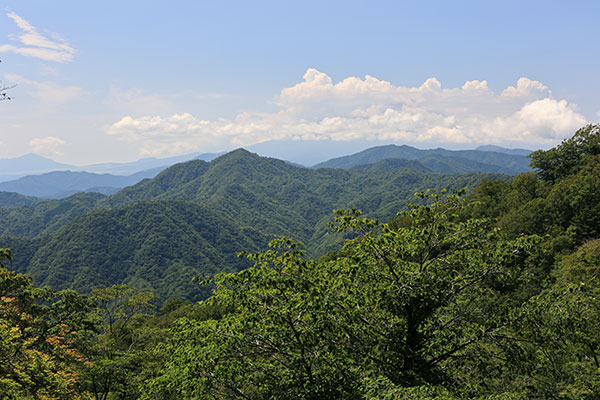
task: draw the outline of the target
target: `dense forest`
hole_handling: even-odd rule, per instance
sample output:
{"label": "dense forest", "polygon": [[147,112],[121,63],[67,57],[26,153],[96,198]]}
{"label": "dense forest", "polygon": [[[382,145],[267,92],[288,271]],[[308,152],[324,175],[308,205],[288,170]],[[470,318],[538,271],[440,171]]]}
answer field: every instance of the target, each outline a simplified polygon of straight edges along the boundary
{"label": "dense forest", "polygon": [[[437,175],[407,162],[389,161],[347,169],[305,169],[238,150],[209,162],[195,161],[178,165],[111,196],[81,194],[62,200],[43,201],[11,196],[12,206],[1,209],[0,276],[0,392],[5,399],[520,399],[598,399],[600,392],[600,281],[600,125],[588,125],[552,149],[530,154],[532,171],[515,175]],[[337,208],[332,220],[327,209]],[[230,255],[241,250],[236,262]]]}
{"label": "dense forest", "polygon": [[261,157],[244,150],[236,150],[209,162],[196,160],[171,166],[153,179],[147,179],[109,196],[93,193],[81,193],[59,200],[32,201],[28,198],[6,196],[12,206],[0,207],[0,248],[11,248],[14,257],[13,267],[16,271],[30,274],[37,285],[48,285],[55,289],[73,289],[81,293],[89,293],[93,288],[122,283],[155,293],[157,306],[171,297],[194,301],[206,298],[211,293],[192,282],[192,276],[223,271],[234,272],[252,265],[236,256],[241,249],[252,252],[266,249],[269,240],[278,235],[290,236],[304,243],[310,256],[319,256],[340,246],[345,236],[331,231],[328,226],[333,217],[332,210],[347,207],[360,209],[368,216],[388,220],[411,201],[415,192],[430,189],[474,187],[484,178],[496,177],[508,180],[508,176],[480,174],[441,174],[415,169],[415,165],[399,160],[383,160],[364,170],[312,169],[295,166],[279,160]]}

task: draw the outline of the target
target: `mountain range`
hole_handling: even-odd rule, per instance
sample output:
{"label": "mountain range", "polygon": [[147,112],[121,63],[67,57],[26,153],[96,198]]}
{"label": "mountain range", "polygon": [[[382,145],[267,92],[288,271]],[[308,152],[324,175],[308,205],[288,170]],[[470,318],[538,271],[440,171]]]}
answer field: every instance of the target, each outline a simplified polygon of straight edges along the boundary
{"label": "mountain range", "polygon": [[[0,191],[13,192],[28,196],[34,196],[42,198],[63,198],[78,192],[97,192],[105,194],[112,194],[125,187],[136,183],[146,178],[152,178],[162,170],[175,163],[195,159],[209,161],[215,158],[218,154],[210,153],[184,155],[165,159],[147,158],[130,163],[113,163],[92,165],[85,167],[74,167],[52,161],[39,156],[29,155],[14,159],[14,166],[6,160],[0,160],[0,166],[7,166],[1,173],[14,173],[47,168],[55,168],[60,170],[37,175],[29,175],[0,183]],[[409,167],[422,172],[449,173],[468,173],[481,172],[513,175],[530,170],[529,161],[525,156],[530,151],[521,149],[506,149],[496,146],[481,146],[475,150],[452,150],[438,149],[422,150],[408,146],[387,145],[369,148],[354,154],[336,158],[315,165],[311,168],[340,168],[347,169],[378,162],[386,159],[405,160],[385,163],[376,167],[388,169]],[[288,141],[289,155],[295,151],[306,155],[310,149],[319,149],[310,143]],[[275,146],[274,142],[267,142],[252,146],[264,153],[270,154],[287,146],[282,146],[283,141],[278,141]],[[359,144],[347,144],[341,148],[351,148]],[[321,153],[315,152],[315,159],[322,157]],[[70,167],[74,169],[64,170]]]}
{"label": "mountain range", "polygon": [[182,162],[194,159],[200,159],[209,161],[223,153],[192,153],[189,154],[165,158],[143,158],[134,162],[120,163],[109,163],[95,164],[84,166],[78,166],[60,163],[45,157],[35,154],[27,154],[19,157],[13,158],[0,159],[0,182],[10,181],[15,180],[28,175],[36,175],[59,171],[85,172],[101,174],[124,175],[131,175],[142,171],[154,169],[163,169],[178,162]]}
{"label": "mountain range", "polygon": [[267,158],[239,149],[210,161],[194,160],[168,167],[153,178],[144,180],[108,196],[98,193],[81,193],[59,200],[37,200],[30,197],[1,194],[8,204],[0,204],[0,248],[8,247],[13,250],[13,269],[32,274],[36,284],[86,291],[115,283],[127,283],[142,289],[151,289],[161,302],[172,296],[196,301],[209,293],[191,281],[195,275],[237,270],[248,266],[235,255],[241,250],[254,251],[264,249],[268,241],[276,235],[285,235],[304,242],[309,255],[318,256],[337,248],[345,237],[331,232],[329,224],[333,219],[332,209],[356,207],[372,218],[389,219],[414,199],[414,192],[429,189],[474,187],[485,177],[509,178],[505,175],[433,173],[413,162],[384,159],[367,167],[348,169],[313,169],[296,166],[282,160]]}
{"label": "mountain range", "polygon": [[443,173],[461,173],[478,172],[501,173],[513,175],[531,170],[529,166],[529,159],[523,155],[505,151],[501,152],[484,150],[447,150],[442,148],[423,150],[404,145],[392,145],[373,147],[354,154],[336,158],[317,164],[312,168],[339,168],[348,169],[358,165],[371,164],[386,159],[395,159],[416,160],[434,172]]}

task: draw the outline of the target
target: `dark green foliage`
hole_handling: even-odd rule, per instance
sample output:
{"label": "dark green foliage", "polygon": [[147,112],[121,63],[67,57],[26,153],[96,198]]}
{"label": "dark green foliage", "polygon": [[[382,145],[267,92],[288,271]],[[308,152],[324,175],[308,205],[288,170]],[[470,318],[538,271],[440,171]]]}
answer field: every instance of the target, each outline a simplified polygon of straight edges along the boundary
{"label": "dark green foliage", "polygon": [[62,200],[44,201],[25,206],[6,208],[0,208],[0,235],[5,236],[16,236],[32,238],[41,235],[50,233],[56,230],[75,218],[94,208],[103,195],[96,193],[80,193]]}
{"label": "dark green foliage", "polygon": [[522,262],[533,242],[529,240],[504,241],[482,220],[460,221],[456,213],[462,206],[456,197],[449,197],[429,206],[416,206],[403,215],[411,221],[408,227],[397,229],[360,217],[357,212],[339,213],[338,230],[363,232],[362,236],[347,243],[338,258],[324,262],[304,260],[297,244],[287,239],[273,241],[273,250],[249,256],[256,266],[236,274],[220,274],[215,279],[215,296],[205,304],[226,304],[232,311],[220,319],[203,321],[180,320],[173,330],[174,339],[165,348],[169,361],[161,376],[151,383],[148,398],[297,398],[307,399],[370,398],[376,384],[379,390],[400,393],[402,388],[411,388],[412,393],[441,393],[445,390],[416,389],[428,385],[450,387],[461,378],[453,375],[454,365],[463,363],[469,352],[511,324],[507,295],[524,279],[521,272]]}
{"label": "dark green foliage", "polygon": [[540,150],[534,152],[529,156],[532,160],[531,166],[535,169],[542,179],[552,183],[575,172],[585,157],[592,156],[600,154],[600,125],[594,125],[590,124],[578,130],[574,136],[564,141],[556,147],[546,151]]}
{"label": "dark green foliage", "polygon": [[[444,400],[597,399],[600,392],[600,156],[589,151],[553,180],[546,179],[541,169],[505,180],[484,179],[466,199],[456,195],[423,193],[406,209],[386,223],[362,216],[356,209],[337,211],[332,234],[317,236],[328,223],[320,208],[343,202],[359,205],[388,221],[392,205],[404,206],[403,188],[449,182],[455,186],[482,176],[443,177],[421,173],[392,161],[348,171],[326,169],[311,171],[238,151],[210,163],[191,163],[189,168],[174,167],[155,181],[146,181],[112,198],[100,198],[90,210],[48,236],[4,239],[14,250],[0,249],[0,262],[14,269],[33,268],[37,279],[57,284],[70,280],[88,291],[96,281],[108,283],[106,289],[93,289],[90,297],[33,287],[31,277],[0,269],[0,398],[193,399],[431,399]],[[314,259],[305,254],[300,243],[284,238],[273,240],[270,249],[231,262],[228,255],[239,249],[258,250],[269,232],[278,228],[308,236],[317,253],[345,236],[345,245]],[[578,134],[577,148],[591,148],[597,136]],[[214,296],[197,304],[188,301],[191,295],[214,289]],[[202,271],[208,285],[200,289],[189,278]],[[85,270],[70,267],[70,260],[93,260]],[[152,316],[153,293],[159,294],[161,309]],[[120,280],[142,289],[111,284]],[[18,258],[29,259],[23,267]],[[213,275],[225,266],[230,270]]]}
{"label": "dark green foliage", "polygon": [[153,291],[156,297],[164,301],[169,297],[196,299],[206,296],[207,292],[196,285],[192,279],[199,274],[210,274],[225,270],[232,271],[238,270],[248,265],[234,256],[239,248],[258,249],[269,239],[256,230],[241,227],[231,220],[206,207],[188,202],[172,201],[157,201],[153,202],[139,202],[122,208],[94,211],[78,218],[48,237],[28,260],[28,267],[24,269],[33,276],[35,281],[56,288],[68,287],[86,293],[97,287],[109,286],[116,283],[125,283],[140,289]]}

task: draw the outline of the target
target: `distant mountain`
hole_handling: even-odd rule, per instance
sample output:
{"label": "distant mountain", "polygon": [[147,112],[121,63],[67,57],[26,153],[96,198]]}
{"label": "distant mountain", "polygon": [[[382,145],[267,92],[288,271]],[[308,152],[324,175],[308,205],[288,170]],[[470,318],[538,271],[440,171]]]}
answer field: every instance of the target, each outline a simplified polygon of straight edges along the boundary
{"label": "distant mountain", "polygon": [[108,163],[96,164],[78,167],[75,170],[99,173],[108,173],[118,175],[127,175],[146,170],[159,168],[163,169],[175,164],[195,159],[209,161],[224,153],[192,153],[178,156],[163,158],[158,158],[150,157],[127,163]]}
{"label": "distant mountain", "polygon": [[152,178],[158,174],[162,169],[161,167],[139,172],[131,175],[125,176],[106,174],[97,174],[86,172],[60,171],[52,172],[39,175],[30,175],[15,180],[0,183],[0,191],[15,192],[23,195],[40,197],[41,198],[63,198],[78,192],[98,192],[112,194],[124,187],[134,184],[146,178]]}
{"label": "distant mountain", "polygon": [[27,154],[19,157],[4,159],[0,159],[0,181],[15,179],[27,175],[37,174],[57,170],[65,170],[74,168],[74,166],[66,164],[59,163],[53,160],[34,154]]}
{"label": "distant mountain", "polygon": [[394,159],[417,160],[427,167],[438,173],[467,173],[476,172],[499,173],[513,175],[531,170],[529,166],[530,160],[524,156],[515,154],[508,154],[490,151],[472,150],[446,150],[441,148],[424,150],[405,145],[400,146],[394,145],[388,145],[370,148],[354,154],[333,159],[313,166],[313,168],[337,168],[348,169],[358,165],[375,163],[387,159]]}
{"label": "distant mountain", "polygon": [[96,164],[84,166],[78,166],[60,163],[50,159],[34,154],[27,154],[16,158],[0,159],[0,182],[15,180],[22,177],[30,175],[37,175],[57,171],[67,171],[98,173],[106,173],[116,175],[129,175],[143,171],[158,168],[163,169],[177,163],[197,159],[209,161],[224,153],[192,153],[190,154],[165,158],[144,158],[133,162],[121,163],[110,163]]}
{"label": "distant mountain", "polygon": [[508,154],[513,154],[518,155],[527,156],[533,152],[533,150],[521,149],[513,149],[505,148],[500,146],[492,145],[480,145],[482,146],[478,146],[475,150],[486,151],[490,151]]}

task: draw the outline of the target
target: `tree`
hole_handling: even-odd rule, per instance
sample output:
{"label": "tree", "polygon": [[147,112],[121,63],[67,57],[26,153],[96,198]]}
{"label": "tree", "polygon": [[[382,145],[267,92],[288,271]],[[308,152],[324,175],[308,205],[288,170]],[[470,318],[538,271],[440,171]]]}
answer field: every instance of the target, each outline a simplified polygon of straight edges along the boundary
{"label": "tree", "polygon": [[543,180],[552,183],[575,172],[582,161],[587,156],[591,156],[600,154],[600,125],[596,124],[590,124],[578,130],[573,137],[562,141],[559,145],[547,151],[539,150],[534,152],[529,156],[532,160],[531,165]]}
{"label": "tree", "polygon": [[0,391],[3,399],[81,399],[79,371],[87,366],[77,347],[79,336],[86,323],[85,316],[90,309],[90,304],[85,297],[78,295],[71,291],[54,292],[46,288],[35,288],[29,276],[8,271],[2,265],[2,261],[12,259],[10,251],[6,249],[0,249]]}
{"label": "tree", "polygon": [[91,296],[96,306],[95,313],[102,322],[98,334],[89,339],[87,355],[91,364],[85,375],[86,389],[98,400],[115,398],[124,399],[131,399],[138,398],[138,380],[143,378],[143,368],[154,360],[147,348],[147,343],[151,337],[144,323],[149,316],[141,313],[152,308],[150,302],[153,298],[151,293],[141,292],[122,284],[100,289],[94,289]]}
{"label": "tree", "polygon": [[421,194],[422,198],[434,204],[413,206],[401,214],[395,227],[362,217],[357,210],[338,211],[336,231],[360,234],[348,242],[341,252],[323,261],[305,259],[298,243],[286,238],[272,241],[271,250],[248,256],[255,263],[254,267],[235,274],[220,274],[209,281],[216,285],[214,296],[204,304],[224,306],[231,311],[220,318],[204,321],[181,319],[172,330],[173,338],[162,349],[170,357],[161,375],[149,384],[146,398],[222,398],[243,399],[288,398],[318,399],[327,398],[368,398],[374,393],[413,393],[413,398],[451,398],[448,390],[469,395],[482,390],[476,379],[467,382],[458,372],[476,368],[480,346],[504,332],[513,322],[509,314],[512,305],[521,304],[522,300],[511,294],[526,280],[522,272],[523,264],[536,238],[522,238],[506,242],[486,220],[461,220],[458,214],[465,205],[458,196]]}

